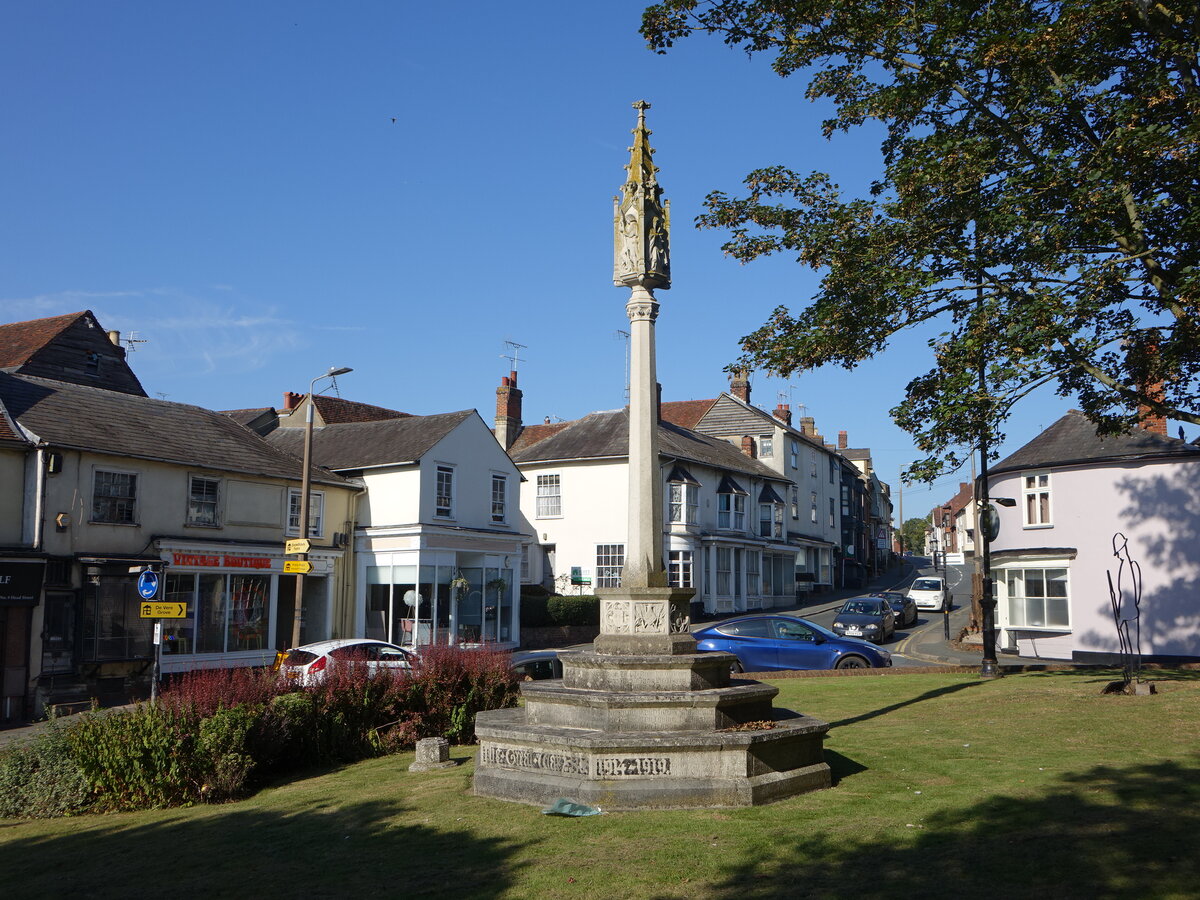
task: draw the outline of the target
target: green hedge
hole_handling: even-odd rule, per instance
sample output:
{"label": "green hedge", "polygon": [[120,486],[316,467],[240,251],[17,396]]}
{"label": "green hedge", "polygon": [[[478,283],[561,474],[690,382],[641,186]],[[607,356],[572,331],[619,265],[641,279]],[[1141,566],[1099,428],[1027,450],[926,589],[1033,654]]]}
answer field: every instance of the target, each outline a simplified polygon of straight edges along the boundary
{"label": "green hedge", "polygon": [[310,766],[336,764],[411,748],[420,737],[444,736],[455,742],[473,742],[476,712],[515,705],[519,690],[507,652],[438,646],[424,649],[410,671],[371,675],[364,667],[334,667],[321,685],[301,690],[269,670],[204,670],[185,674],[152,705],[84,714],[68,722],[53,723],[49,730],[28,744],[0,751],[0,817],[50,817],[97,811],[135,810],[230,800],[242,796],[267,779]]}
{"label": "green hedge", "polygon": [[521,627],[580,626],[599,626],[599,598],[595,596],[553,596],[544,597],[521,596]]}

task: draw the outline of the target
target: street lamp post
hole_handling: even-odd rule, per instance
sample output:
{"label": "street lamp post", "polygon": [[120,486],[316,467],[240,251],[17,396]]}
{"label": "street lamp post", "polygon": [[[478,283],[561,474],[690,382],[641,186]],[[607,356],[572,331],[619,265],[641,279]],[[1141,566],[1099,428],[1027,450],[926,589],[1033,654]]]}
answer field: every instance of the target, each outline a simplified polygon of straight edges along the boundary
{"label": "street lamp post", "polygon": [[[309,526],[308,522],[310,506],[310,472],[313,435],[314,409],[313,397],[316,383],[321,380],[348,373],[354,370],[348,367],[332,367],[326,372],[311,380],[306,414],[303,452],[303,463],[298,537],[308,538]],[[294,609],[290,647],[299,646],[302,620],[302,606],[304,582],[304,574],[299,572],[295,574],[296,582]],[[300,555],[301,561],[307,561],[309,555],[306,552]]]}

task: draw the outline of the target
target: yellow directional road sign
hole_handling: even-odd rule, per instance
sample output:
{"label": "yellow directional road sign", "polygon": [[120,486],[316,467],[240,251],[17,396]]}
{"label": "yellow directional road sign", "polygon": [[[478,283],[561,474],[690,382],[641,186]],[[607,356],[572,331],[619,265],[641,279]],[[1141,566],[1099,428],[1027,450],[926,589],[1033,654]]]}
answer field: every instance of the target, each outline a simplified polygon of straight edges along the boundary
{"label": "yellow directional road sign", "polygon": [[310,561],[296,560],[286,560],[284,563],[284,573],[308,574],[313,570],[313,565]]}
{"label": "yellow directional road sign", "polygon": [[174,602],[142,602],[140,606],[140,618],[187,618],[187,604]]}
{"label": "yellow directional road sign", "polygon": [[285,554],[297,554],[308,553],[311,547],[311,541],[308,539],[292,539],[285,542]]}

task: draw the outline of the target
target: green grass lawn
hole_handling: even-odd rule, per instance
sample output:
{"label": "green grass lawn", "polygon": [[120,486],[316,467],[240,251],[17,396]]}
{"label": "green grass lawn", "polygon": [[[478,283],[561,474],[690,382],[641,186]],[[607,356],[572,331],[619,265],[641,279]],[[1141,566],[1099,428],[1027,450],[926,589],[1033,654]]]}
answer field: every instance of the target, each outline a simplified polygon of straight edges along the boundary
{"label": "green grass lawn", "polygon": [[1053,672],[1017,675],[986,682],[956,674],[778,680],[779,704],[832,722],[826,752],[836,787],[760,808],[607,814],[577,819],[542,816],[538,809],[470,796],[473,748],[453,748],[459,767],[410,775],[411,754],[365,762],[281,784],[236,804],[50,821],[0,821],[0,893],[5,897],[342,897],[368,894],[383,897],[855,897],[1151,898],[1200,897],[1200,672],[1151,672],[1160,692],[1150,697],[1100,696],[1106,673]]}

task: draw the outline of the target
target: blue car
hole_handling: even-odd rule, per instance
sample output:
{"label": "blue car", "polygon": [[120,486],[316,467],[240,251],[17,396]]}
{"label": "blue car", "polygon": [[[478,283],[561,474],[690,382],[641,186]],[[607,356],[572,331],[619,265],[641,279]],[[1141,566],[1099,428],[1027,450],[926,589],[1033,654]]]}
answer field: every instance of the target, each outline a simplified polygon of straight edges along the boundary
{"label": "blue car", "polygon": [[821,626],[807,620],[785,615],[752,615],[722,621],[694,633],[699,651],[722,651],[734,654],[738,660],[733,666],[733,672],[752,671],[888,667],[892,665],[891,654],[863,640],[841,637]]}

